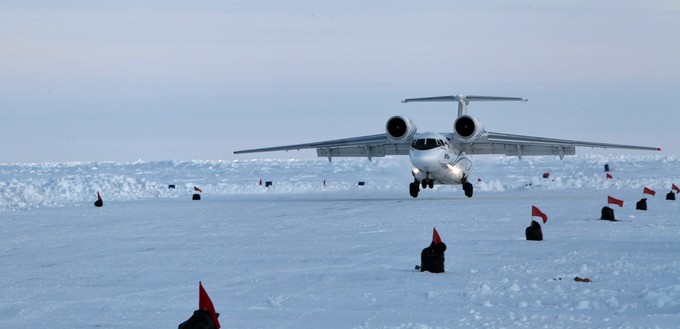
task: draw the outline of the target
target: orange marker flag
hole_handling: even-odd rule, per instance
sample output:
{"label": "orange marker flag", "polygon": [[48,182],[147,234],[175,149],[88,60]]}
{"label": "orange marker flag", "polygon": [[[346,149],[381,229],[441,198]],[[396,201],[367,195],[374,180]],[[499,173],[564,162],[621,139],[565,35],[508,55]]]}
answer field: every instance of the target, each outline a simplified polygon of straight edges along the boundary
{"label": "orange marker flag", "polygon": [[103,201],[99,192],[98,190],[97,193],[97,201],[94,202],[95,207],[102,207],[103,205]]}
{"label": "orange marker flag", "polygon": [[656,192],[655,191],[650,189],[646,187],[644,187],[643,192],[643,194],[649,194],[653,196],[655,196]]}
{"label": "orange marker flag", "polygon": [[614,198],[610,196],[608,196],[608,204],[615,204],[619,206],[619,207],[623,207],[623,200],[621,200]]}
{"label": "orange marker flag", "polygon": [[207,312],[211,318],[217,329],[221,327],[218,320],[218,316],[216,312],[213,304],[210,298],[207,293],[202,286],[202,284],[199,280],[199,309]]}
{"label": "orange marker flag", "polygon": [[548,219],[547,215],[540,210],[540,209],[535,206],[532,205],[532,217],[541,217],[543,221],[544,225],[546,223]]}
{"label": "orange marker flag", "polygon": [[433,237],[432,242],[436,244],[442,243],[442,241],[436,229],[437,228],[433,228]]}

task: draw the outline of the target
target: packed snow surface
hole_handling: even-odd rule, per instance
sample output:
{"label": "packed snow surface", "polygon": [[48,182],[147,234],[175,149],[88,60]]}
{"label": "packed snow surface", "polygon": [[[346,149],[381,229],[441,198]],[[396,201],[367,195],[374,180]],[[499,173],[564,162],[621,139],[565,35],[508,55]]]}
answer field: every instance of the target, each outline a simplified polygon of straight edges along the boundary
{"label": "packed snow surface", "polygon": [[[473,170],[474,198],[465,198],[460,186],[440,186],[422,191],[418,199],[409,197],[410,169],[407,158],[367,159],[210,161],[179,162],[0,164],[0,286],[0,328],[175,328],[197,309],[199,279],[212,298],[225,328],[680,328],[680,201],[664,200],[672,184],[680,185],[680,156],[610,157],[586,155],[556,159],[551,157],[517,158],[478,157]],[[433,226],[447,245],[445,274],[416,272],[421,249],[430,244]],[[524,230],[531,222],[531,205],[539,207],[550,218],[543,226],[544,241],[525,241]],[[609,195],[624,200],[624,207],[613,206],[618,222],[598,220]],[[647,197],[648,211],[635,210],[635,202]],[[191,201],[194,185],[202,190],[202,201]],[[104,208],[93,207],[97,190],[104,199]],[[613,178],[606,180],[603,165],[608,163]],[[656,196],[642,194],[644,186],[657,191]],[[574,277],[589,278],[593,282],[575,282]]]}

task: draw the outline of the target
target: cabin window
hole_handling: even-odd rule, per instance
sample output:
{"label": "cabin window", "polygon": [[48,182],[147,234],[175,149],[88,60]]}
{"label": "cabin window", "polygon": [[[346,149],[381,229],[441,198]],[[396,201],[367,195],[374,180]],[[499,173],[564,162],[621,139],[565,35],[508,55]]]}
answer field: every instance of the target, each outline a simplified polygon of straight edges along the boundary
{"label": "cabin window", "polygon": [[425,139],[417,139],[412,142],[411,146],[416,149],[419,150],[428,150],[443,146],[443,142],[440,140],[431,138],[427,138]]}

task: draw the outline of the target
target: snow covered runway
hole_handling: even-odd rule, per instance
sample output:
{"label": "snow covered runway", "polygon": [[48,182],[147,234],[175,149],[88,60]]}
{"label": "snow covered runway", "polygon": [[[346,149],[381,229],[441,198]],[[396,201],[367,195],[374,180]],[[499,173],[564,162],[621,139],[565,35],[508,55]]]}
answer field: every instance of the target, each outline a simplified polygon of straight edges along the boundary
{"label": "snow covered runway", "polygon": [[[391,189],[383,174],[393,175],[393,165],[374,164],[362,178],[369,182],[367,189],[351,188],[352,179],[341,164],[329,177],[330,191],[318,192],[305,188],[295,193],[209,193],[227,185],[209,185],[218,173],[187,175],[150,168],[163,179],[146,178],[146,188],[154,188],[173,176],[178,182],[203,182],[204,200],[194,201],[179,192],[164,192],[151,198],[134,198],[134,188],[117,200],[105,199],[103,209],[76,199],[57,206],[0,212],[0,285],[0,327],[43,328],[174,328],[191,315],[198,302],[198,280],[202,280],[216,307],[224,328],[451,328],[455,327],[526,328],[676,328],[680,322],[680,213],[677,202],[663,200],[664,191],[648,199],[649,211],[634,211],[634,201],[640,200],[642,188],[626,183],[606,188],[574,187],[565,182],[557,187],[536,182],[528,189],[497,171],[516,169],[482,165],[478,173],[503,189],[479,187],[473,199],[464,198],[460,189],[436,188],[414,200],[402,189]],[[420,273],[414,269],[421,251],[431,241],[432,227],[436,227],[447,246],[445,274]],[[530,224],[530,205],[539,206],[550,218],[543,226],[544,242],[525,241],[524,228]],[[287,188],[282,174],[296,170],[267,168],[276,178],[274,187],[290,189],[327,174],[328,164],[323,164]],[[623,208],[614,208],[620,223],[597,220],[608,193],[627,201]],[[562,165],[572,177],[585,177],[580,184],[588,185],[591,176],[582,160]],[[656,166],[652,173],[659,185],[675,178],[677,172]],[[114,182],[130,182],[135,170],[121,169]],[[636,177],[638,166],[632,160],[626,175],[619,170],[618,175]],[[559,163],[524,162],[529,168],[555,166]],[[593,279],[591,283],[573,282],[576,276]],[[48,181],[57,182],[61,175],[50,172]],[[389,188],[369,188],[374,181]],[[35,182],[41,177],[33,172],[29,176]],[[70,185],[66,189],[90,191]],[[515,181],[530,181],[527,176]]]}

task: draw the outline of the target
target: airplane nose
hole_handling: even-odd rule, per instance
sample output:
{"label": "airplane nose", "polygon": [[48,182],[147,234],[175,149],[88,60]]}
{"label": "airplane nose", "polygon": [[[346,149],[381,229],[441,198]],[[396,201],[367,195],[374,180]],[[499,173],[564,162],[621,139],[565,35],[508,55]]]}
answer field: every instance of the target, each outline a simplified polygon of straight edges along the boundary
{"label": "airplane nose", "polygon": [[440,155],[439,157],[439,152],[431,150],[425,151],[415,150],[411,150],[410,155],[411,161],[414,167],[418,168],[422,171],[428,172],[432,171],[441,166],[439,162]]}

